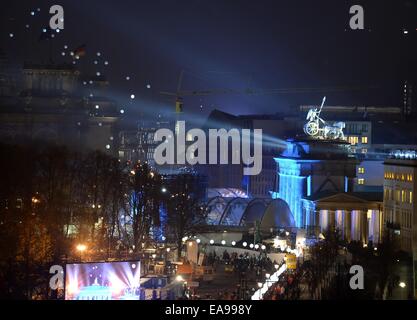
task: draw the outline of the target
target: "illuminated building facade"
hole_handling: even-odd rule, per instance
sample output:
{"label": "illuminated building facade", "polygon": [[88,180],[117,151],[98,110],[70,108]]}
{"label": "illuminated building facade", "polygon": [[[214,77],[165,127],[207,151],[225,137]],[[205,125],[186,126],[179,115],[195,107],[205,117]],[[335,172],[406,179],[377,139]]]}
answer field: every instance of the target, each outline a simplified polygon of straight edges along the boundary
{"label": "illuminated building facade", "polygon": [[417,272],[417,208],[416,204],[417,180],[417,155],[416,151],[399,151],[392,154],[391,157],[384,162],[384,223],[385,227],[384,232],[392,239],[398,250],[402,250],[410,255],[412,259],[412,264],[410,264],[412,279],[409,280],[414,282],[414,296],[417,296],[417,284],[416,280]]}
{"label": "illuminated building facade", "polygon": [[288,140],[287,148],[280,157],[275,158],[277,165],[277,189],[273,196],[275,198],[280,198],[286,201],[290,207],[295,219],[297,227],[304,227],[306,218],[304,214],[301,199],[323,191],[347,192],[352,190],[355,173],[356,159],[349,156],[348,151],[349,144],[343,141],[306,139],[304,140]]}
{"label": "illuminated building facade", "polygon": [[303,140],[289,140],[287,149],[281,156],[276,158],[277,168],[277,189],[273,194],[273,198],[280,198],[288,203],[298,228],[306,228],[309,233],[319,234],[331,229],[338,229],[346,241],[379,242],[381,231],[382,198],[380,193],[359,193],[353,192],[353,187],[356,176],[356,168],[358,161],[349,151],[349,143],[341,140],[323,140],[305,139]]}
{"label": "illuminated building facade", "polygon": [[377,244],[381,242],[382,228],[382,211],[383,205],[381,193],[377,192],[330,192],[322,192],[312,196],[307,197],[302,200],[303,204],[303,208],[306,218],[306,228],[313,233],[323,233],[329,230],[338,230],[341,237],[348,242],[353,241],[358,241],[364,244],[370,242]]}
{"label": "illuminated building facade", "polygon": [[372,143],[367,149],[367,153],[355,153],[361,162],[357,167],[357,178],[355,182],[355,191],[362,192],[374,192],[378,191],[382,192],[384,181],[384,160],[392,153],[402,150],[417,150],[417,133],[414,122],[402,122],[395,118],[390,120],[385,119],[372,123]]}
{"label": "illuminated building facade", "polygon": [[345,135],[346,141],[352,145],[351,150],[352,152],[366,154],[371,146],[372,140],[372,123],[369,121],[346,121]]}
{"label": "illuminated building facade", "polygon": [[417,161],[416,152],[411,153],[406,157],[407,152],[394,154],[384,162],[384,222],[388,230],[392,232],[400,249],[409,253],[417,254],[417,208],[415,205],[416,199]]}

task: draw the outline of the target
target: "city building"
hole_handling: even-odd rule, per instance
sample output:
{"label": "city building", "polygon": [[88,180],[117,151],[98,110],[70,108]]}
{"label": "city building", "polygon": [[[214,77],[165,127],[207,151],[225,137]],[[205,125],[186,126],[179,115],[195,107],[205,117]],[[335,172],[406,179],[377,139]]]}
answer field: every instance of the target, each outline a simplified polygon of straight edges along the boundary
{"label": "city building", "polygon": [[385,228],[384,233],[393,243],[396,249],[405,252],[410,258],[406,275],[408,283],[413,283],[408,290],[411,296],[417,296],[417,272],[416,268],[417,264],[417,199],[416,195],[417,189],[417,154],[415,150],[410,151],[398,151],[392,154],[390,158],[386,159],[384,163],[384,214],[383,220]]}
{"label": "city building", "polygon": [[416,151],[403,151],[392,154],[390,158],[386,159],[384,163],[384,222],[387,230],[391,232],[399,249],[414,255],[417,253],[417,208],[415,205],[416,201],[417,173],[417,162]]}
{"label": "city building", "polygon": [[[295,118],[288,118],[278,114],[266,115],[240,115],[236,116],[217,110],[212,111],[203,127],[204,130],[213,129],[219,129],[223,128],[227,130],[235,128],[239,130],[244,129],[262,129],[262,134],[263,138],[262,145],[262,170],[260,174],[246,177],[243,173],[243,163],[238,164],[216,165],[200,165],[198,170],[205,173],[209,178],[209,188],[228,188],[243,189],[250,196],[256,198],[260,197],[269,198],[271,192],[275,186],[275,166],[274,157],[285,148],[285,138],[294,136],[297,131],[299,119]],[[229,154],[231,151],[231,146],[229,146]]]}
{"label": "city building", "polygon": [[7,67],[7,63],[3,61],[0,73],[0,135],[5,141],[17,143],[31,141],[40,141],[65,145],[75,150],[99,150],[115,155],[118,130],[117,126],[118,118],[117,106],[115,102],[105,96],[108,83],[103,76],[88,78],[83,78],[78,70],[72,65],[51,63],[42,65],[25,64],[22,69],[15,70]]}
{"label": "city building", "polygon": [[376,192],[377,191],[382,191],[382,187],[384,183],[384,160],[391,154],[401,150],[417,150],[417,133],[415,129],[415,123],[411,121],[405,122],[401,122],[394,118],[375,121],[372,125],[372,142],[368,149],[367,153],[357,155],[360,162],[357,167],[357,178],[355,182],[355,191],[361,192],[366,191]]}
{"label": "city building", "polygon": [[141,121],[134,130],[124,130],[120,131],[119,136],[118,156],[120,160],[127,161],[134,163],[138,161],[146,162],[153,167],[157,167],[154,160],[154,151],[159,142],[154,141],[154,135],[157,130],[161,128],[169,128],[170,123],[167,121]]}
{"label": "city building", "polygon": [[309,234],[323,233],[329,229],[333,230],[338,229],[345,240],[350,241],[361,241],[365,244],[369,241],[380,242],[381,223],[382,201],[380,193],[361,193],[353,192],[353,188],[356,177],[356,167],[359,161],[349,152],[350,144],[341,140],[334,141],[330,140],[301,139],[289,141],[287,150],[280,156],[275,159],[277,163],[277,188],[272,197],[286,200],[294,216],[297,228],[306,228]]}
{"label": "city building", "polygon": [[406,118],[415,117],[417,112],[416,107],[416,91],[415,82],[409,81],[411,80],[406,80],[405,82],[404,80],[403,91],[403,113]]}
{"label": "city building", "polygon": [[[404,121],[404,110],[398,107],[349,106],[324,106],[322,110],[328,122],[342,121],[345,123],[344,134],[344,139],[351,144],[350,152],[355,154],[359,162],[357,166],[357,177],[354,182],[354,191],[361,192],[382,192],[384,166],[383,163],[389,154],[397,150],[417,148],[417,135],[415,129],[415,123],[412,121]],[[403,92],[409,99],[412,91],[411,85],[409,82],[408,89]],[[300,106],[300,111],[304,113],[308,111],[312,106]]]}

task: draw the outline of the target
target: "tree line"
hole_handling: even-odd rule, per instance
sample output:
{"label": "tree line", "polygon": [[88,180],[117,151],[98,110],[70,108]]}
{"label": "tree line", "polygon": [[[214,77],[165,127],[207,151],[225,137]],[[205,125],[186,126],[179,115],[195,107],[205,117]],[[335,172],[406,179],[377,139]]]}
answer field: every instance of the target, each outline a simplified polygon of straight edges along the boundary
{"label": "tree line", "polygon": [[167,242],[177,247],[180,257],[183,237],[189,235],[198,224],[204,221],[205,209],[202,203],[202,197],[195,174],[186,172],[168,177],[162,176],[145,162],[132,164],[98,151],[83,153],[75,152],[61,146],[39,144],[25,145],[14,145],[0,144],[0,236],[0,298],[19,299],[41,299],[50,298],[53,293],[49,289],[49,270],[50,266],[77,258],[76,243],[85,243],[90,254],[98,257],[115,258],[122,252],[128,252],[133,255],[140,253],[143,248],[155,245],[159,241]]}

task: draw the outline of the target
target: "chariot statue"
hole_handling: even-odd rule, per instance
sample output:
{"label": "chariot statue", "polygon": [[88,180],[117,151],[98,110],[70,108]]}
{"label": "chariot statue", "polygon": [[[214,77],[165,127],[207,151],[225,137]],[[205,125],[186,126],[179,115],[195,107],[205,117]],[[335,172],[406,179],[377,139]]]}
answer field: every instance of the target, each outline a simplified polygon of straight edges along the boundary
{"label": "chariot statue", "polygon": [[344,139],[343,129],[345,128],[345,122],[337,122],[330,125],[327,125],[325,120],[320,117],[324,104],[326,100],[326,97],[324,97],[321,104],[320,109],[314,108],[309,110],[306,118],[308,121],[304,126],[304,132],[308,135],[318,139]]}

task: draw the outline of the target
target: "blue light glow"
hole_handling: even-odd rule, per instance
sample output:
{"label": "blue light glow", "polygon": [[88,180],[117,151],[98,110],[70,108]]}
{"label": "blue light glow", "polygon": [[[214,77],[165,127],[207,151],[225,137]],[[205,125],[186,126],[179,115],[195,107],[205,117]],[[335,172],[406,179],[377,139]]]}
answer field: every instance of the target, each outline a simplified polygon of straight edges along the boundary
{"label": "blue light glow", "polygon": [[278,191],[280,199],[286,201],[294,217],[295,222],[297,227],[302,227],[303,222],[302,203],[301,199],[306,195],[303,192],[306,177],[301,175],[301,166],[298,160],[289,159],[275,158],[278,163],[279,173],[279,187]]}

